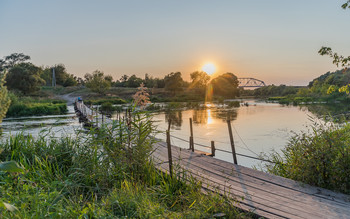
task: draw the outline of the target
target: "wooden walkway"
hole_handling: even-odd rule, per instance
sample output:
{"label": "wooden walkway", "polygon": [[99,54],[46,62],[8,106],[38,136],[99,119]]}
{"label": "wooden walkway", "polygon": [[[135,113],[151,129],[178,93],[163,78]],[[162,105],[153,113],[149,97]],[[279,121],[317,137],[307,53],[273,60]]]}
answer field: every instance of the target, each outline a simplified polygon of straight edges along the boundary
{"label": "wooden walkway", "polygon": [[[175,169],[180,168],[186,171],[196,179],[202,181],[202,186],[204,190],[214,191],[232,198],[238,201],[233,205],[246,211],[250,211],[260,216],[268,218],[350,218],[350,196],[307,185],[291,180],[220,160],[189,150],[172,146],[172,158]],[[75,102],[75,108],[77,113],[84,123],[88,123],[91,126],[99,128],[102,123],[112,123],[112,120],[104,118],[96,111],[92,110],[84,105],[83,102]],[[166,143],[160,142],[155,145],[152,157],[157,168],[165,172],[169,171],[168,153]]]}
{"label": "wooden walkway", "polygon": [[99,113],[97,109],[92,109],[86,106],[83,102],[84,101],[77,101],[74,103],[74,107],[76,112],[80,118],[82,121],[83,119],[84,124],[88,126],[92,126],[96,128],[100,128],[103,125],[108,125],[113,123],[113,120],[112,120],[106,116],[100,113]]}
{"label": "wooden walkway", "polygon": [[[307,185],[288,179],[227,162],[174,146],[172,146],[172,157],[174,166],[185,170],[198,180],[203,182],[202,186],[205,189],[218,192],[223,195],[235,198],[237,201],[236,206],[242,209],[267,218],[350,218],[350,196]],[[156,144],[153,156],[156,167],[165,172],[169,171],[167,147],[165,142],[161,142]]]}

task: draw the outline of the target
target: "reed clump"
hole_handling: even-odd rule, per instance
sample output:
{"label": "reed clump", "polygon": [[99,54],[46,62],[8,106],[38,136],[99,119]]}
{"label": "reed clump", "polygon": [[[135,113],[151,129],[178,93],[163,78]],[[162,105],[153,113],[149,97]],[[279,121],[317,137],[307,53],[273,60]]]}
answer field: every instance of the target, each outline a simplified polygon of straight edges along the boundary
{"label": "reed clump", "polygon": [[208,218],[217,213],[223,213],[229,218],[245,218],[249,216],[232,207],[232,200],[213,193],[202,194],[201,189],[201,183],[197,182],[183,171],[179,170],[172,177],[157,170],[152,163],[151,155],[154,150],[153,146],[156,141],[154,137],[155,129],[151,117],[145,114],[129,112],[122,120],[114,122],[111,127],[103,127],[99,131],[92,129],[87,133],[79,133],[71,137],[55,138],[45,135],[36,138],[21,134],[0,140],[0,161],[14,160],[25,169],[23,174],[0,173],[0,197],[11,205],[16,206],[18,210],[11,212],[4,209],[0,209],[0,217],[9,218],[114,218],[126,217],[135,218]]}

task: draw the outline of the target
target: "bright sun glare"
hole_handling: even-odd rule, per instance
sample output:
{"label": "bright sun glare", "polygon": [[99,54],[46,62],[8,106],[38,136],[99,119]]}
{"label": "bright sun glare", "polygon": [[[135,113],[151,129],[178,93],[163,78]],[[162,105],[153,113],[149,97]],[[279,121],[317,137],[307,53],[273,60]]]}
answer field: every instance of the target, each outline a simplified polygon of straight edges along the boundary
{"label": "bright sun glare", "polygon": [[213,75],[211,74],[215,73],[216,69],[215,65],[211,63],[209,63],[205,64],[202,68],[202,71],[206,72],[208,75]]}

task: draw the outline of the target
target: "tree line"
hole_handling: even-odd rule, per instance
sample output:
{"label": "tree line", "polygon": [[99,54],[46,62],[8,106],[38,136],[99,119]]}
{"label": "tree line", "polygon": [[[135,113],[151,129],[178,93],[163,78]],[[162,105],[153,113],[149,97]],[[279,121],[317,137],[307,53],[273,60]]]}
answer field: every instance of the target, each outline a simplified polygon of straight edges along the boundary
{"label": "tree line", "polygon": [[41,86],[51,86],[53,78],[53,68],[55,73],[55,80],[57,85],[65,87],[79,85],[88,87],[94,92],[101,94],[105,94],[111,87],[126,87],[137,88],[142,84],[148,88],[163,88],[171,94],[175,95],[185,90],[189,90],[199,95],[205,95],[208,88],[212,89],[214,95],[222,96],[228,98],[233,98],[239,95],[238,80],[234,74],[230,73],[226,73],[215,78],[210,81],[211,77],[204,72],[198,71],[191,73],[191,81],[189,82],[183,80],[181,72],[172,72],[166,75],[162,78],[149,76],[148,72],[143,78],[138,77],[134,74],[130,76],[124,74],[120,78],[115,81],[111,75],[104,74],[104,72],[97,70],[91,73],[86,73],[83,78],[78,77],[72,74],[69,74],[63,64],[59,64],[52,66],[47,66],[43,67],[37,66],[30,62],[30,56],[20,53],[13,53],[0,60],[0,72],[7,72],[5,78],[5,84],[9,90],[16,90],[26,95],[39,91]]}

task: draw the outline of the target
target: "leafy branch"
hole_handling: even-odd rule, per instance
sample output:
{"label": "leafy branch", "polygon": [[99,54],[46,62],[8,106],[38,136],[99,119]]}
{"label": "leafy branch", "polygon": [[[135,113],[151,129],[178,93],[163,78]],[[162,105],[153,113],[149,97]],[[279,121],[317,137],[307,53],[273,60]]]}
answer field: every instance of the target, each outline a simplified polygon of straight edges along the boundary
{"label": "leafy branch", "polygon": [[341,6],[344,10],[345,9],[350,8],[350,0],[349,0]]}
{"label": "leafy branch", "polygon": [[334,52],[332,50],[330,47],[322,47],[318,52],[319,54],[323,56],[323,55],[327,55],[333,58],[333,64],[334,64],[338,67],[340,64],[343,67],[349,67],[350,65],[350,56],[346,57],[345,57]]}
{"label": "leafy branch", "polygon": [[[334,63],[337,67],[340,65],[346,68],[350,66],[350,56],[346,57],[345,57],[341,55],[336,54],[338,53],[334,53],[330,47],[322,47],[318,52],[319,54],[323,56],[323,55],[327,55],[333,58],[333,65]],[[344,9],[350,9],[350,0],[347,0],[341,7]]]}

